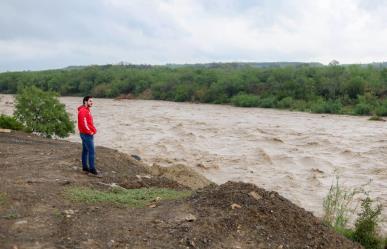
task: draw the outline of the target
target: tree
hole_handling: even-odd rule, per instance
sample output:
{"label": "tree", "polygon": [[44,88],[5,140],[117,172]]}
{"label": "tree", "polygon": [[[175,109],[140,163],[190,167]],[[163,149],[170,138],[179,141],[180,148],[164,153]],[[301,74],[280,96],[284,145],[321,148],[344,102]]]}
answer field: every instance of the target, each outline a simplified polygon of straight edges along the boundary
{"label": "tree", "polygon": [[340,64],[339,61],[335,60],[332,60],[329,64],[329,66],[338,66]]}
{"label": "tree", "polygon": [[56,136],[61,137],[65,137],[74,132],[74,124],[70,119],[63,104],[61,104],[57,98],[57,94],[53,92],[45,92],[32,85],[31,87],[24,88],[19,91],[16,97],[15,113],[14,114],[17,120],[24,124],[27,128],[33,132],[36,132],[46,137]]}

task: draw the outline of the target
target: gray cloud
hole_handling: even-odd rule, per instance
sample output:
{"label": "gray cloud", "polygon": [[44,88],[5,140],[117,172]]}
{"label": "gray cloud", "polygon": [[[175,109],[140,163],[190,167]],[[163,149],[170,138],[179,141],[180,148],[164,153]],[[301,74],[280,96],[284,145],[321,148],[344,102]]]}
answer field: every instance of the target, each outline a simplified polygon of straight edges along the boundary
{"label": "gray cloud", "polygon": [[320,61],[326,63],[333,59],[348,63],[380,61],[384,60],[384,47],[387,41],[387,18],[384,14],[387,10],[387,3],[383,1],[345,0],[341,1],[327,0],[318,0],[314,1],[300,0],[287,1],[283,0],[246,0],[242,1],[232,0],[150,0],[146,1],[134,0],[57,1],[41,0],[32,1],[4,0],[0,2],[0,71],[13,70],[31,70],[63,67],[71,65],[117,63],[121,61],[156,64],[173,63],[190,63],[220,61]]}

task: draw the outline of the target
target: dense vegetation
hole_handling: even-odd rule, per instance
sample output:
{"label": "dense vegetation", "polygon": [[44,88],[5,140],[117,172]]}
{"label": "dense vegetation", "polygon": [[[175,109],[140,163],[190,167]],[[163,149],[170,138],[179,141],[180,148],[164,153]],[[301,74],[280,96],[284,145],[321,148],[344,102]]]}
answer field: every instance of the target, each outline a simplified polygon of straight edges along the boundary
{"label": "dense vegetation", "polygon": [[176,101],[186,101],[223,104],[228,103],[238,106],[253,107],[278,108],[313,112],[318,113],[331,113],[387,116],[387,102],[384,98],[387,94],[387,68],[381,66],[347,65],[343,66],[335,64],[324,66],[317,64],[300,64],[272,67],[255,67],[249,64],[214,64],[175,66],[115,65],[76,67],[64,69],[32,72],[8,72],[0,74],[0,93],[16,93],[18,88],[33,85],[43,90],[54,91],[62,95],[84,95],[91,94],[96,97],[117,97],[121,95],[142,98]]}
{"label": "dense vegetation", "polygon": [[[25,127],[31,132],[35,132],[47,137],[57,136],[60,137],[67,137],[69,134],[74,132],[74,125],[65,109],[64,104],[61,104],[57,98],[56,93],[44,91],[34,86],[20,88],[16,97],[15,111],[14,113],[15,117],[9,117],[10,120],[14,119]],[[15,128],[10,127],[11,129]]]}
{"label": "dense vegetation", "polygon": [[0,116],[0,128],[16,130],[23,130],[25,129],[24,125],[15,118],[15,117],[2,114]]}

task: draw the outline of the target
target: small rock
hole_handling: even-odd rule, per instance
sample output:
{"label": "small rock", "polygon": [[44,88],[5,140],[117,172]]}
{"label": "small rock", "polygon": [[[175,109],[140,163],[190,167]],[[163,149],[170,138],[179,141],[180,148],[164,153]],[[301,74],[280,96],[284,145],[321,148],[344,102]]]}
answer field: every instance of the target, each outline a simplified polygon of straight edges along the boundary
{"label": "small rock", "polygon": [[115,241],[114,240],[110,240],[107,244],[108,247],[110,248],[114,245]]}
{"label": "small rock", "polygon": [[15,222],[15,225],[21,225],[26,224],[29,222],[26,220],[23,220]]}
{"label": "small rock", "polygon": [[191,222],[196,220],[197,219],[196,216],[195,216],[192,214],[188,214],[185,218],[186,221]]}
{"label": "small rock", "polygon": [[234,203],[232,205],[231,203],[231,208],[234,209],[238,208],[239,210],[241,207],[241,205]]}
{"label": "small rock", "polygon": [[196,247],[196,245],[194,241],[188,238],[186,239],[186,243],[188,246],[195,247]]}
{"label": "small rock", "polygon": [[[87,241],[82,241],[81,244],[83,247],[84,248],[98,248],[97,242],[96,241],[92,239],[88,239]],[[70,239],[69,237],[68,239]]]}
{"label": "small rock", "polygon": [[71,218],[72,216],[73,215],[74,215],[76,211],[75,211],[71,209],[67,210],[64,210],[64,213],[67,218]]}
{"label": "small rock", "polygon": [[64,181],[60,181],[59,184],[62,185],[67,185],[71,184],[71,181],[67,180],[62,180]]}
{"label": "small rock", "polygon": [[141,161],[141,157],[140,157],[137,155],[131,155],[131,157],[138,161]]}
{"label": "small rock", "polygon": [[262,199],[262,195],[261,197],[257,192],[253,191],[252,191],[248,194],[256,200]]}
{"label": "small rock", "polygon": [[68,215],[73,215],[75,213],[74,210],[70,209],[68,210],[64,210],[64,213]]}
{"label": "small rock", "polygon": [[154,224],[159,224],[163,223],[163,221],[158,219],[156,219],[152,221]]}
{"label": "small rock", "polygon": [[136,175],[136,177],[140,180],[142,180],[142,178],[150,179],[153,177],[149,175]]}

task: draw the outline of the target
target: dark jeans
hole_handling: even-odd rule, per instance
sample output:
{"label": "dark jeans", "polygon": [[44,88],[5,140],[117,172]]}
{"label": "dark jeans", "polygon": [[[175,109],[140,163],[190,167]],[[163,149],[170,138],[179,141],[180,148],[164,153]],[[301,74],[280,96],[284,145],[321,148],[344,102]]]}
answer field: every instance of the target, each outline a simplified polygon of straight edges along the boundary
{"label": "dark jeans", "polygon": [[[82,153],[82,164],[83,170],[92,172],[96,171],[94,161],[95,163],[95,151],[94,146],[93,135],[83,134],[81,132],[80,136],[82,140],[82,148],[83,146]],[[88,159],[89,166],[88,168],[87,160]]]}

